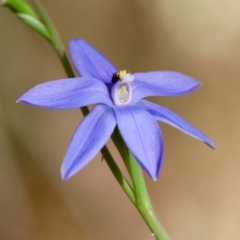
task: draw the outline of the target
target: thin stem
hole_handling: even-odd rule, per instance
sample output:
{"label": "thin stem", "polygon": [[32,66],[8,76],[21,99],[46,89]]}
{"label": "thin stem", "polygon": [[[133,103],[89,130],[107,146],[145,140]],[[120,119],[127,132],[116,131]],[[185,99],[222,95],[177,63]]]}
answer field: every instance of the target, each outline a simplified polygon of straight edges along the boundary
{"label": "thin stem", "polygon": [[[65,49],[57,30],[56,29],[52,21],[47,12],[42,4],[40,0],[32,0],[39,14],[42,21],[48,29],[52,39],[53,44],[59,54],[62,56],[65,54]],[[72,70],[71,75],[72,73],[72,77],[74,77],[74,74]]]}
{"label": "thin stem", "polygon": [[[38,11],[41,18],[41,19],[47,28],[50,34],[52,40],[52,44],[54,47],[60,59],[64,69],[68,77],[71,78],[75,77],[74,72],[72,69],[71,65],[67,57],[64,46],[58,33],[55,27],[43,6],[39,0],[32,0],[35,6]],[[132,202],[135,203],[135,199],[133,191],[131,186],[125,178],[118,167],[114,160],[114,159],[106,146],[104,146],[101,151],[102,154],[105,160],[116,179],[124,191]],[[83,107],[80,109],[83,115],[85,116],[89,113],[89,109],[87,107]]]}
{"label": "thin stem", "polygon": [[105,146],[104,146],[101,151],[102,155],[104,156],[105,160],[107,163],[112,172],[113,172],[116,179],[127,195],[134,205],[135,205],[135,198],[132,187],[130,185],[126,179],[125,179],[117,165],[114,160],[107,147]]}
{"label": "thin stem", "polygon": [[147,191],[144,179],[143,180],[142,170],[141,168],[134,158],[129,151],[129,163],[130,173],[133,183],[134,190],[135,196],[135,205],[137,209],[150,229],[152,233],[157,240],[170,240],[166,232],[158,219],[158,218],[151,204]]}
{"label": "thin stem", "polygon": [[116,147],[122,158],[126,168],[130,176],[129,162],[128,159],[128,149],[125,143],[122,138],[120,133],[118,127],[116,127],[112,135],[112,137],[111,137]]}

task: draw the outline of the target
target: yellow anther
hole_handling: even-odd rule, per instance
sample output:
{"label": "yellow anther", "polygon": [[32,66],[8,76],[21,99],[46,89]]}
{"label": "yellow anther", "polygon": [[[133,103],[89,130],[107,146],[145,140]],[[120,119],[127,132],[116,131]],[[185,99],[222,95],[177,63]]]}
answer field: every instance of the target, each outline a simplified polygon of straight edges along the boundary
{"label": "yellow anther", "polygon": [[122,82],[132,82],[134,78],[134,76],[129,73],[128,74],[126,70],[121,70],[118,72],[113,74],[112,79],[112,83],[114,84],[119,81]]}
{"label": "yellow anther", "polygon": [[120,70],[118,74],[119,74],[119,78],[122,79],[123,79],[124,75],[125,76],[127,72],[126,70]]}
{"label": "yellow anther", "polygon": [[121,81],[126,74],[128,72],[125,70],[120,70],[117,74],[118,77]]}

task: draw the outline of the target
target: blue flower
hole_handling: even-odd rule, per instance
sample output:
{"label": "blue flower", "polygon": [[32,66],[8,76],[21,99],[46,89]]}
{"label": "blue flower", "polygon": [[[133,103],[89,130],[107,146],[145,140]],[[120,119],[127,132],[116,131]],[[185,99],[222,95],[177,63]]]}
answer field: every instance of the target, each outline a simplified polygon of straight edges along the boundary
{"label": "blue flower", "polygon": [[201,141],[213,148],[213,142],[206,136],[176,114],[163,107],[142,99],[149,96],[176,96],[189,93],[198,87],[200,83],[190,77],[177,72],[167,71],[157,71],[146,73],[139,73],[131,74],[124,71],[119,71],[104,57],[100,53],[84,40],[76,39],[72,39],[69,46],[71,58],[75,68],[81,77],[52,81],[37,85],[24,94],[18,101],[27,104],[52,109],[69,109],[82,107],[92,104],[96,105],[82,121],[77,128],[71,140],[61,167],[62,178],[65,180],[72,176],[90,162],[106,143],[117,125],[124,141],[131,152],[141,166],[153,180],[157,180],[161,166],[164,149],[162,134],[157,122],[158,120],[169,124],[176,128]]}

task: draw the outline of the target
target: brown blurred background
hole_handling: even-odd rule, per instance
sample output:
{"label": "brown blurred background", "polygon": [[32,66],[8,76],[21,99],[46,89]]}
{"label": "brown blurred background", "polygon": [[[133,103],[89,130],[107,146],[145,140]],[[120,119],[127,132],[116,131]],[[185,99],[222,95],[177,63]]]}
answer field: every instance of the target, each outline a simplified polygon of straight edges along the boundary
{"label": "brown blurred background", "polygon": [[[179,71],[199,79],[204,84],[195,93],[180,97],[152,99],[174,111],[186,119],[215,141],[216,151],[212,150],[205,145],[169,126],[161,124],[165,142],[165,157],[159,180],[155,183],[146,176],[150,196],[161,220],[172,240],[240,240],[240,147],[240,112],[239,108],[240,94],[240,2],[236,0],[201,0],[170,1],[150,0],[129,0],[47,1],[43,2],[59,31],[66,46],[70,38],[79,37],[86,39],[103,53],[120,69],[126,69],[132,72],[157,70],[163,69]],[[102,240],[149,240],[153,238],[139,215],[118,185],[108,168],[99,155],[79,173],[66,182],[62,182],[60,176],[60,165],[72,133],[82,117],[79,110],[63,111],[52,111],[28,106],[15,103],[19,96],[38,83],[67,77],[54,51],[47,42],[17,19],[15,15],[6,8],[0,8],[0,207],[0,240],[7,240],[91,240],[95,239]],[[110,149],[118,156],[111,142]]]}

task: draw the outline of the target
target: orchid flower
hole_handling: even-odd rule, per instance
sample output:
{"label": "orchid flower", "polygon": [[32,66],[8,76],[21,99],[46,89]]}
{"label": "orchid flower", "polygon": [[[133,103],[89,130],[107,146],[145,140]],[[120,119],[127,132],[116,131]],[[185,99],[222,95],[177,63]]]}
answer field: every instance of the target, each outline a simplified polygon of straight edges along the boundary
{"label": "orchid flower", "polygon": [[80,123],[72,137],[62,164],[61,170],[62,178],[65,180],[72,176],[90,162],[106,143],[117,126],[124,141],[129,150],[140,165],[153,180],[157,180],[162,162],[164,150],[164,146],[162,134],[157,121],[162,121],[205,143],[213,148],[213,142],[206,136],[179,116],[167,109],[144,99],[150,96],[176,96],[186,94],[195,90],[200,84],[199,82],[190,77],[180,73],[172,71],[157,71],[145,73],[136,73],[132,74],[124,70],[119,71],[102,55],[87,42],[80,39],[72,39],[69,45],[71,59],[80,77],[52,81],[37,85],[20,97],[18,101],[27,104],[50,109],[70,109],[77,108],[93,104],[95,105],[91,111]]}

